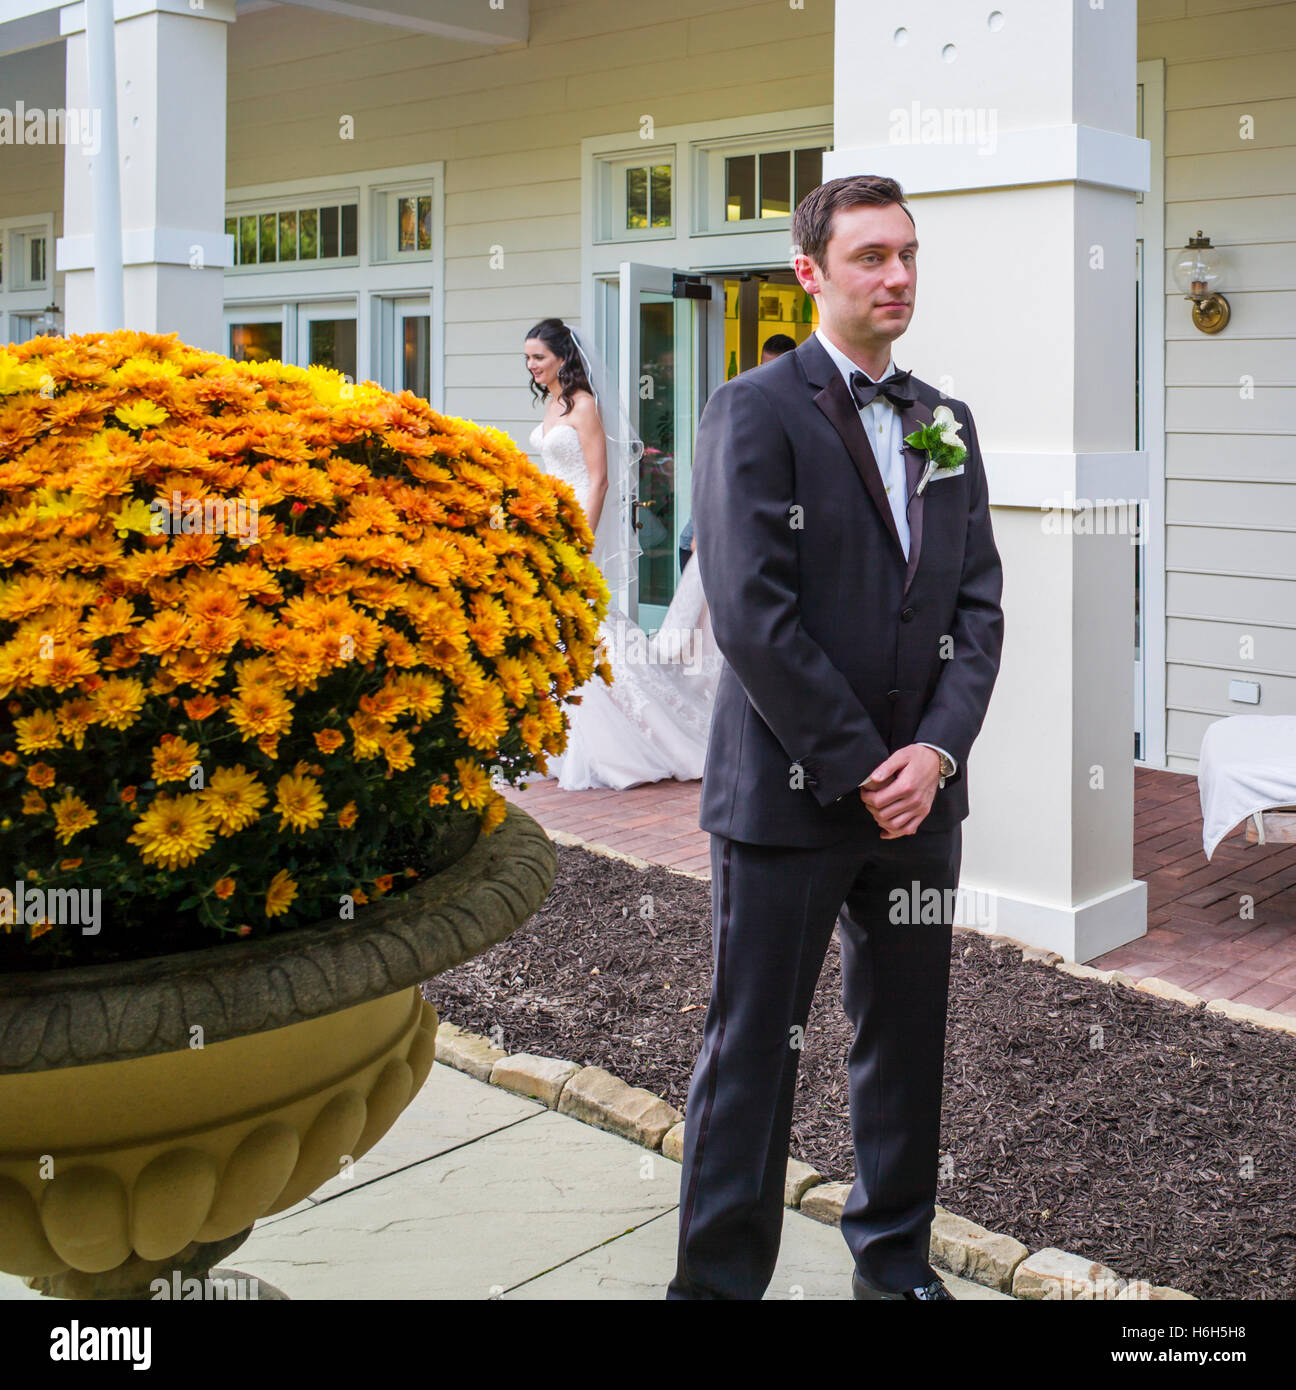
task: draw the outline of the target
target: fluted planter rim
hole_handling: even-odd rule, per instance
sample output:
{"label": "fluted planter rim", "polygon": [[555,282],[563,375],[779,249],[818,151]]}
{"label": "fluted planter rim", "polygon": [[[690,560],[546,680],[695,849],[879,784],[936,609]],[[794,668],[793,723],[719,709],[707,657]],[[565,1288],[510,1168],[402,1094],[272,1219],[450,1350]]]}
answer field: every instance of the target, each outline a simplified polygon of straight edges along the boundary
{"label": "fluted planter rim", "polygon": [[89,1065],[177,1051],[193,1046],[195,1024],[205,1045],[310,1020],[407,988],[449,969],[507,937],[544,902],[556,872],[556,851],[539,823],[511,802],[504,820],[492,834],[479,837],[463,858],[417,885],[401,900],[375,901],[358,909],[354,922],[318,924],[267,938],[134,961],[0,976],[0,1075]]}

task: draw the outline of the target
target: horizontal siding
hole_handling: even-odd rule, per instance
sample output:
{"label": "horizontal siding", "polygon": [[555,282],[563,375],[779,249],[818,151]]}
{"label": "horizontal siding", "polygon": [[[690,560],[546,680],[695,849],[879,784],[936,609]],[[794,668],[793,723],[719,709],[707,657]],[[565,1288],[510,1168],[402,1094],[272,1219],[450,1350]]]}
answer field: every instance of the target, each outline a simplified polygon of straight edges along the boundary
{"label": "horizontal siding", "polygon": [[[0,145],[0,217],[56,213],[56,226],[61,231],[61,211],[63,200],[63,148],[56,145]],[[52,44],[0,57],[0,106],[13,111],[20,99],[26,109],[61,109],[65,102],[65,64],[63,44]]]}
{"label": "horizontal siding", "polygon": [[1223,618],[1244,623],[1254,622],[1288,628],[1292,627],[1292,616],[1296,611],[1296,581],[1273,577],[1210,572],[1195,568],[1191,570],[1166,570],[1166,605],[1168,618],[1179,616],[1190,617]]}
{"label": "horizontal siding", "polygon": [[[1241,713],[1296,714],[1296,4],[1289,0],[1139,0],[1139,57],[1165,59],[1166,309],[1166,557],[1167,748],[1169,766],[1193,771],[1202,735],[1214,718]],[[1229,256],[1223,288],[1232,308],[1230,323],[1219,337],[1204,336],[1192,326],[1188,305],[1168,274],[1173,255],[1200,228]],[[1229,678],[1257,678],[1264,691],[1260,707],[1232,704],[1226,695]],[[1241,656],[1240,640],[1249,634],[1256,646],[1250,661]],[[1254,122],[1253,138],[1242,138],[1244,116]]]}
{"label": "horizontal siding", "polygon": [[1296,669],[1296,634],[1291,629],[1224,621],[1214,622],[1188,618],[1175,618],[1167,626],[1167,649],[1173,660],[1184,662],[1204,661],[1219,669],[1228,669],[1240,676],[1246,671],[1283,674]]}
{"label": "horizontal siding", "polygon": [[[529,43],[488,53],[316,13],[302,26],[299,11],[274,10],[246,16],[230,32],[228,181],[233,186],[435,160],[445,161],[445,409],[504,429],[524,448],[541,407],[532,404],[521,367],[524,333],[540,318],[554,314],[580,325],[581,139],[593,135],[636,130],[646,111],[660,127],[818,104],[832,97],[832,6],[793,10],[782,0],[662,0],[650,6],[627,6],[619,0],[532,1]],[[339,114],[355,117],[355,140],[337,139]],[[489,263],[493,246],[504,248],[502,267]]]}

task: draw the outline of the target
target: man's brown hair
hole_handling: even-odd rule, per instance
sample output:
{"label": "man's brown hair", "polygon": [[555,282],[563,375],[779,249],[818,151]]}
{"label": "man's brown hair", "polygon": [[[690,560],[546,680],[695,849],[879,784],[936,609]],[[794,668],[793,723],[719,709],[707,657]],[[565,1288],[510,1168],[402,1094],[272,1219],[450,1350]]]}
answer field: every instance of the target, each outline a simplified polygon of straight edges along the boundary
{"label": "man's brown hair", "polygon": [[812,258],[827,279],[826,254],[835,213],[862,205],[885,206],[895,203],[903,207],[913,223],[901,187],[894,179],[877,175],[854,175],[833,179],[816,187],[802,199],[795,209],[792,224],[793,239],[796,249]]}

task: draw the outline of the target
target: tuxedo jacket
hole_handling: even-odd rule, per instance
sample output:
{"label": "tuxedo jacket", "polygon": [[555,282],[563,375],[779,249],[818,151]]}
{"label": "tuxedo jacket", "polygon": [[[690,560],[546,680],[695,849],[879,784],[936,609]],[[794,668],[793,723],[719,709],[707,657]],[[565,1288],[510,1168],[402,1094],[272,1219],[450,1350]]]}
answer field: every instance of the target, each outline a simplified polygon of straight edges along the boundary
{"label": "tuxedo jacket", "polygon": [[692,483],[698,564],[718,646],[725,659],[716,694],[701,793],[700,828],[729,838],[766,845],[813,846],[881,833],[857,788],[894,749],[924,741],[946,749],[958,763],[919,829],[949,829],[968,815],[967,758],[984,718],[999,666],[1003,632],[1001,564],[992,533],[985,470],[968,406],[911,377],[915,407],[902,413],[905,435],[930,422],[936,405],[945,404],[961,424],[967,455],[961,475],[932,478],[921,495],[912,495],[927,463],[924,451],[905,445],[911,553],[906,561],[877,462],[854,399],[838,368],[813,333],[799,348],[727,381],[710,396],[698,425]]}

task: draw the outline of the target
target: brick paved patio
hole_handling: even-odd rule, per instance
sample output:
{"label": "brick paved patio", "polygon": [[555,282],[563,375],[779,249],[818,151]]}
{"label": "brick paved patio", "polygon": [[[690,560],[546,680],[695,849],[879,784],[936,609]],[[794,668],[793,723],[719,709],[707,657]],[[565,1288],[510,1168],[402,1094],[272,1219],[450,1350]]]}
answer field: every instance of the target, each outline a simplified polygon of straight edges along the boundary
{"label": "brick paved patio", "polygon": [[[1200,806],[1196,779],[1189,775],[1136,769],[1134,874],[1148,883],[1148,930],[1146,936],[1088,962],[1098,968],[1118,968],[1137,979],[1157,975],[1207,998],[1227,998],[1296,1016],[1296,845],[1247,845],[1240,827],[1223,841],[1208,864],[1202,851]],[[699,783],[660,782],[623,791],[563,792],[552,779],[542,779],[508,795],[546,826],[673,869],[709,877],[709,837],[697,827]],[[1254,899],[1253,918],[1241,917],[1244,894]]]}

